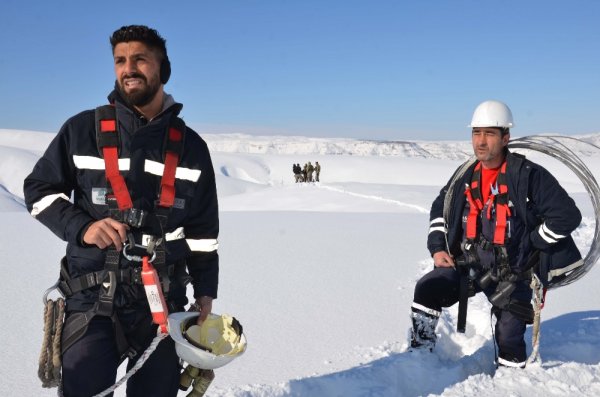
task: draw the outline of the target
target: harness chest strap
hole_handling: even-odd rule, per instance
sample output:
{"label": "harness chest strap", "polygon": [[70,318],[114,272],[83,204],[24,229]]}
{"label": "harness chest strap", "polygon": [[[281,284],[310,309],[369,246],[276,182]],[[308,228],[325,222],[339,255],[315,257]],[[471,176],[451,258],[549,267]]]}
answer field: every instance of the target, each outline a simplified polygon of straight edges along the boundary
{"label": "harness chest strap", "polygon": [[[119,170],[118,159],[119,138],[117,129],[116,110],[113,105],[106,105],[96,108],[97,137],[99,150],[101,149],[105,165],[105,174],[113,193],[120,211],[125,211],[134,207],[125,181]],[[183,147],[183,133],[186,127],[179,118],[174,118],[168,130],[163,174],[161,180],[161,188],[158,203],[160,207],[169,208],[173,206],[175,199],[175,179],[177,167]]]}
{"label": "harness chest strap", "polygon": [[507,164],[504,160],[497,178],[498,194],[493,197],[496,203],[496,224],[494,236],[494,243],[496,244],[503,245],[505,240],[507,221],[507,217],[511,215],[508,199],[508,189],[506,173],[506,168]]}
{"label": "harness chest strap", "polygon": [[175,199],[175,181],[176,171],[179,159],[179,155],[182,149],[183,137],[183,133],[181,129],[170,127],[168,133],[163,175],[161,179],[161,188],[158,205],[162,207],[169,208],[173,206]]}
{"label": "harness chest strap", "polygon": [[[127,221],[131,218],[140,226],[144,218],[135,215],[139,212],[134,209],[130,194],[125,181],[119,170],[118,159],[119,137],[118,133],[115,107],[110,104],[97,108],[96,113],[98,146],[102,153],[105,165],[105,173],[108,183],[114,194],[114,200],[107,194],[107,201],[112,217]],[[175,197],[175,179],[177,167],[183,147],[182,143],[185,126],[182,122],[176,124],[172,122],[167,131],[165,147],[165,158],[163,172],[161,179],[159,198],[155,210],[159,214],[158,219],[164,234],[169,210],[174,205]],[[119,267],[120,253],[111,248],[107,253],[105,264],[105,271],[112,275],[121,273]],[[98,299],[101,305],[105,300],[105,307],[100,306],[99,310],[107,314],[112,311],[112,296],[108,296],[102,289]],[[160,254],[157,258],[157,266],[164,267],[165,263],[164,250],[160,249]],[[138,281],[139,274],[135,274],[132,281]],[[118,211],[113,207],[116,200]],[[168,289],[168,274],[165,288]],[[170,119],[180,121],[177,117]],[[127,214],[123,212],[129,210]],[[148,257],[143,258],[147,261]]]}
{"label": "harness chest strap", "polygon": [[[116,198],[119,210],[124,211],[133,208],[133,204],[124,179],[119,170],[118,159],[118,147],[119,141],[116,129],[116,120],[113,116],[112,119],[99,119],[99,137],[98,142],[101,147],[105,165],[105,175]],[[111,108],[114,114],[114,107]]]}
{"label": "harness chest strap", "polygon": [[[507,225],[507,217],[511,215],[509,206],[506,170],[507,163],[504,160],[497,178],[497,191],[493,191],[490,197],[490,203],[488,207],[487,216],[489,220],[491,217],[491,208],[494,203],[496,212],[495,227],[493,243],[499,245],[504,245]],[[478,232],[478,219],[483,208],[482,196],[480,183],[481,177],[481,161],[476,166],[473,173],[471,184],[466,186],[465,190],[465,194],[469,203],[469,213],[467,217],[466,235],[467,239],[476,240]]]}
{"label": "harness chest strap", "polygon": [[[116,117],[116,109],[114,105],[105,105],[97,108],[95,113],[98,149],[102,152],[105,165],[105,173],[108,183],[106,196],[110,214],[112,218],[126,223],[134,227],[140,227],[144,225],[145,211],[133,208],[131,197],[125,181],[119,170],[118,159],[119,141],[118,121]],[[175,180],[178,162],[183,150],[183,139],[185,128],[184,122],[179,117],[171,117],[165,136],[164,149],[164,165],[160,185],[159,197],[155,204],[154,213],[161,227],[163,238],[169,213],[175,202]],[[119,274],[119,264],[121,253],[114,246],[106,252],[105,271]],[[161,244],[155,252],[157,255],[154,264],[164,274],[165,258],[164,248]],[[169,283],[165,279],[165,291],[167,291]],[[110,191],[112,187],[112,195]]]}
{"label": "harness chest strap", "polygon": [[481,177],[481,163],[478,163],[474,169],[472,178],[471,185],[466,185],[465,190],[465,194],[469,203],[469,213],[467,217],[467,226],[466,235],[468,239],[475,239],[477,236],[477,219],[483,207],[479,185]]}

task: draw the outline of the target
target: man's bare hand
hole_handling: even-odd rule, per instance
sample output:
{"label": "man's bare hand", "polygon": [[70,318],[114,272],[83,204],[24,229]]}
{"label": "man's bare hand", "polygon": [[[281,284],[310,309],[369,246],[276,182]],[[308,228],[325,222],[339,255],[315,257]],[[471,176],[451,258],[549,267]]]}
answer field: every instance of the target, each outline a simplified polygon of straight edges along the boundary
{"label": "man's bare hand", "polygon": [[197,323],[199,325],[201,325],[207,317],[212,311],[212,306],[213,298],[208,296],[201,296],[200,298],[196,299],[196,304],[199,309],[200,313]]}
{"label": "man's bare hand", "polygon": [[121,250],[123,245],[127,240],[127,232],[130,227],[111,218],[105,218],[94,222],[89,227],[83,236],[83,240],[86,244],[98,246],[101,249],[114,245],[118,252]]}
{"label": "man's bare hand", "polygon": [[434,261],[434,265],[437,267],[454,267],[455,265],[453,260],[451,256],[445,251],[438,251],[440,252],[436,252],[433,256]]}

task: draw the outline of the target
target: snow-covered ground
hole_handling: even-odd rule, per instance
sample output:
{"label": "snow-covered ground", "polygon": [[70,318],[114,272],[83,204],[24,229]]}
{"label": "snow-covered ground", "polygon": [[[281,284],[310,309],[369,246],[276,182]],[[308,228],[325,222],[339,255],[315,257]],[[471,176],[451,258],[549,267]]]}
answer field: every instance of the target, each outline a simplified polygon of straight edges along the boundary
{"label": "snow-covered ground", "polygon": [[[221,261],[220,294],[213,311],[233,314],[242,322],[249,344],[246,354],[217,371],[209,396],[409,396],[426,395],[467,396],[600,396],[600,271],[597,266],[578,282],[549,292],[543,316],[540,353],[543,361],[524,370],[494,369],[489,303],[481,295],[470,300],[466,334],[456,334],[456,306],[445,312],[438,328],[439,342],[434,353],[407,352],[408,315],[415,281],[433,265],[425,246],[430,202],[470,150],[468,142],[384,142],[298,137],[254,137],[242,135],[206,135],[216,171],[221,213],[220,257]],[[3,275],[0,333],[5,347],[0,363],[0,396],[52,396],[57,391],[42,389],[36,374],[42,331],[42,294],[58,277],[58,262],[64,253],[64,244],[28,214],[22,204],[22,182],[54,135],[49,133],[0,129],[0,265]],[[594,214],[582,184],[565,166],[536,152],[529,156],[547,166],[575,198],[586,218],[574,235],[584,255],[589,249],[595,226]],[[294,184],[291,164],[319,161],[323,168],[320,184]],[[591,170],[600,170],[600,149],[570,142]],[[583,138],[597,145],[600,134]],[[123,388],[115,396],[125,396]]]}

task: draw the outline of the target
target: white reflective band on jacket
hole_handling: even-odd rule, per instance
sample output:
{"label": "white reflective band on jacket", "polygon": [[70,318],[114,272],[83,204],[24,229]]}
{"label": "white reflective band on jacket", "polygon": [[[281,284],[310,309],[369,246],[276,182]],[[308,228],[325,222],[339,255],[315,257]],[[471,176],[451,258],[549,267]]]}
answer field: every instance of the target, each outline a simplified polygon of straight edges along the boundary
{"label": "white reflective band on jacket", "polygon": [[[200,177],[201,171],[183,167],[177,167],[175,177],[178,179],[188,180],[193,182],[197,182]],[[155,175],[162,176],[164,169],[164,164],[155,161],[149,160],[145,160],[145,164],[144,168],[145,172]]]}
{"label": "white reflective band on jacket", "polygon": [[562,239],[566,237],[565,235],[561,235],[553,232],[547,227],[545,223],[539,226],[538,231],[538,232],[543,239],[547,242],[551,244],[558,242],[559,239]]}
{"label": "white reflective band on jacket", "polygon": [[[98,157],[73,155],[73,160],[75,167],[79,169],[100,170],[105,171],[105,164],[104,159]],[[119,158],[118,161],[119,171],[128,171],[130,168],[130,158]]]}
{"label": "white reflective band on jacket", "polygon": [[581,259],[563,268],[555,269],[550,270],[548,273],[548,281],[552,280],[552,278],[563,275],[583,265],[585,260]]}
{"label": "white reflective band on jacket", "polygon": [[218,250],[218,243],[217,239],[185,239],[191,251],[200,252],[212,252]]}
{"label": "white reflective band on jacket", "polygon": [[171,232],[166,233],[165,236],[166,241],[172,241],[182,239],[186,238],[185,237],[184,227],[180,227]]}
{"label": "white reflective band on jacket", "polygon": [[436,231],[440,231],[444,233],[447,233],[447,228],[446,230],[444,219],[441,217],[434,219],[430,221],[430,224],[429,233]]}
{"label": "white reflective band on jacket", "polygon": [[[99,170],[105,170],[105,164],[103,159],[98,157],[73,155],[73,160],[74,164],[78,169]],[[175,178],[194,182],[198,182],[201,174],[201,170],[192,169],[184,167],[177,167]],[[144,165],[144,171],[153,175],[162,176],[164,169],[164,164],[159,162],[146,159]],[[118,161],[120,171],[130,171],[130,158],[119,158]]]}
{"label": "white reflective band on jacket", "polygon": [[41,212],[47,208],[57,199],[61,198],[69,202],[69,197],[61,193],[53,194],[44,197],[33,205],[31,213],[32,216],[35,217],[41,213]]}
{"label": "white reflective band on jacket", "polygon": [[[218,239],[186,239],[185,232],[183,227],[179,227],[173,231],[165,234],[165,241],[172,241],[185,239],[187,244],[191,251],[200,252],[212,252],[218,250]],[[144,235],[141,241],[146,241],[146,235]]]}

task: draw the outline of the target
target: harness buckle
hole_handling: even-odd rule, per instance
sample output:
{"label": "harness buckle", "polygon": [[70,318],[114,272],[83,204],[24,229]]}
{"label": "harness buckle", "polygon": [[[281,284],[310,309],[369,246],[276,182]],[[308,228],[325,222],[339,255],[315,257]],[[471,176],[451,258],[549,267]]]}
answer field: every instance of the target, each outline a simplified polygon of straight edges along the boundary
{"label": "harness buckle", "polygon": [[499,188],[497,183],[494,185],[490,184],[491,194],[493,196],[497,196],[499,193]]}
{"label": "harness buckle", "polygon": [[134,284],[142,284],[141,272],[142,268],[137,266],[132,268],[131,269],[131,283]]}
{"label": "harness buckle", "polygon": [[141,246],[146,248],[146,250],[150,255],[150,253],[154,253],[155,255],[156,247],[159,247],[162,242],[162,238],[151,235],[146,235],[145,233],[142,237],[142,242]]}
{"label": "harness buckle", "polygon": [[479,244],[479,248],[480,248],[485,251],[489,251],[491,250],[493,246],[491,242],[484,237],[482,236],[480,236]]}
{"label": "harness buckle", "polygon": [[117,286],[117,282],[116,273],[113,271],[108,271],[105,276],[102,282],[102,286],[104,289],[100,292],[99,297],[97,304],[97,314],[106,316],[110,316],[112,314],[113,306],[113,300],[114,296]]}
{"label": "harness buckle", "polygon": [[134,208],[130,208],[123,212],[123,221],[130,226],[135,228],[139,228],[143,226],[147,217],[147,211],[142,210]]}

